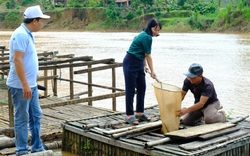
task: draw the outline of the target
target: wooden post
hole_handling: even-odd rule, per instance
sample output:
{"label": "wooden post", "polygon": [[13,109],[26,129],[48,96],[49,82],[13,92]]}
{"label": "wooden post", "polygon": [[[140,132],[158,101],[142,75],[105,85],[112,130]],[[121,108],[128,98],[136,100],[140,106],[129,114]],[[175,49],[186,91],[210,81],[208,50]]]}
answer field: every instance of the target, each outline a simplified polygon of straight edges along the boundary
{"label": "wooden post", "polygon": [[[115,68],[112,68],[112,87],[115,88],[116,88],[116,75]],[[112,110],[115,111],[116,111],[116,97],[113,97],[112,100]],[[112,93],[115,93],[117,91],[114,89],[113,88]]]}
{"label": "wooden post", "polygon": [[71,66],[69,68],[70,84],[70,99],[73,99],[74,97],[74,88],[73,77],[74,71],[73,72],[73,67],[72,63],[74,62],[70,62]]}
{"label": "wooden post", "polygon": [[[44,79],[44,87],[47,88],[44,92],[44,97],[46,98],[48,95],[48,80],[46,79]],[[48,70],[44,70],[44,77],[47,77],[48,75]]]}
{"label": "wooden post", "polygon": [[[92,84],[92,71],[90,71],[92,70],[88,71],[88,84]],[[88,97],[92,97],[92,85],[88,85]],[[88,103],[89,106],[92,106],[92,101],[91,99]],[[88,67],[88,69],[91,69],[91,64],[89,64]]]}
{"label": "wooden post", "polygon": [[[2,52],[2,57],[4,57],[4,52],[5,46],[2,46],[0,47]],[[1,79],[4,79],[4,70],[2,70]],[[1,61],[4,62],[4,60]]]}
{"label": "wooden post", "polygon": [[[14,108],[12,103],[12,99],[10,91],[8,91],[8,100],[9,114],[9,127],[14,127]],[[14,137],[14,131],[12,132],[10,132],[10,137]]]}
{"label": "wooden post", "polygon": [[[57,96],[57,78],[54,78],[53,81],[54,86],[53,87],[53,95],[56,96]],[[57,75],[57,69],[53,69],[53,76]]]}
{"label": "wooden post", "polygon": [[[44,79],[44,86],[46,89],[44,92],[44,97],[47,98],[48,94],[48,80],[46,79]],[[48,70],[44,70],[44,77],[47,77],[48,75]],[[46,52],[45,50],[44,55]],[[46,56],[45,56],[46,58],[48,57]],[[48,60],[46,59],[45,59],[46,61]]]}

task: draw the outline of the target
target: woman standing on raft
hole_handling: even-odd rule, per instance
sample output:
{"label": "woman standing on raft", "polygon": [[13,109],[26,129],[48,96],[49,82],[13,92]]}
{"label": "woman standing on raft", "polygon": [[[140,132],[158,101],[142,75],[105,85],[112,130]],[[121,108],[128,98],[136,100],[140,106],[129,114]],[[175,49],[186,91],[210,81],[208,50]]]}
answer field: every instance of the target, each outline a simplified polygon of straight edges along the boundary
{"label": "woman standing on raft", "polygon": [[[149,121],[152,119],[145,114],[144,113],[144,101],[146,89],[145,71],[149,71],[150,69],[152,79],[157,77],[154,71],[153,65],[153,61],[151,55],[152,37],[159,36],[159,31],[161,30],[162,26],[160,22],[154,18],[149,20],[147,25],[140,34],[135,37],[123,61],[123,69],[125,81],[126,96],[126,114],[125,121],[130,124],[138,125],[140,121]],[[135,89],[137,89],[136,112],[135,116],[134,114],[133,103],[134,99]]]}

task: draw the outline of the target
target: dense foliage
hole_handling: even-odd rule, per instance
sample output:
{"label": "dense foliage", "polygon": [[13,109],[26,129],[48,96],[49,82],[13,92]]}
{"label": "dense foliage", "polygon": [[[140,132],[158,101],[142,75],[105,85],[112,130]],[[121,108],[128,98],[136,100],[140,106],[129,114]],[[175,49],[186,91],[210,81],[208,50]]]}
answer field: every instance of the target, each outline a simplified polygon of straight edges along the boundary
{"label": "dense foliage", "polygon": [[4,15],[0,10],[0,21],[5,21],[6,27],[14,27],[16,23],[20,22],[20,15],[17,11],[30,5],[39,4],[47,11],[53,12],[59,9],[72,8],[104,8],[103,15],[104,19],[103,23],[108,27],[116,29],[125,29],[129,27],[137,29],[136,25],[132,26],[127,23],[150,14],[158,18],[163,23],[163,27],[173,27],[175,26],[180,29],[186,27],[189,29],[205,31],[214,27],[227,28],[231,27],[237,23],[231,19],[242,17],[238,21],[239,24],[243,20],[250,21],[250,8],[249,10],[250,0],[178,0],[131,0],[131,3],[129,7],[125,6],[122,4],[116,4],[114,0],[67,0],[67,3],[52,4],[50,0],[18,0],[20,1],[12,0],[0,0],[0,5],[5,7],[8,13]]}

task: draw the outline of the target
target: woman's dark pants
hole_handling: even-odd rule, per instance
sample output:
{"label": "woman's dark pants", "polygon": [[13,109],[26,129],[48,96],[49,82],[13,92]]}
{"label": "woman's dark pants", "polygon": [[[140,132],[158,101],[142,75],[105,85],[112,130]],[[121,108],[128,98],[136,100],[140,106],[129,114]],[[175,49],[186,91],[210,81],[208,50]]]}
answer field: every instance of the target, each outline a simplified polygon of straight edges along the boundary
{"label": "woman's dark pants", "polygon": [[136,112],[144,112],[144,102],[146,87],[145,77],[144,66],[144,61],[137,58],[131,54],[129,54],[127,53],[123,61],[123,69],[125,81],[126,99],[126,115],[132,115],[134,114],[133,103],[135,91],[135,89],[137,90],[136,101]]}

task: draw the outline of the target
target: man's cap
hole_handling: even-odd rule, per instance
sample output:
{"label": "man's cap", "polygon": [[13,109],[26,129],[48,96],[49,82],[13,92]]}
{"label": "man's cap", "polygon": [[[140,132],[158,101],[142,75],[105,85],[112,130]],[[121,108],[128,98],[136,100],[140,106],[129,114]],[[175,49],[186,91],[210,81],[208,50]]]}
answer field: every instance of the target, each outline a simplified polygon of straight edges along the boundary
{"label": "man's cap", "polygon": [[43,14],[39,5],[35,6],[32,6],[27,8],[24,13],[24,18],[27,19],[32,19],[37,18],[48,19],[51,17],[47,15],[45,15]]}
{"label": "man's cap", "polygon": [[190,78],[194,78],[202,74],[203,73],[203,69],[201,65],[196,63],[192,63],[194,64],[191,64],[188,71],[184,73],[183,74]]}

